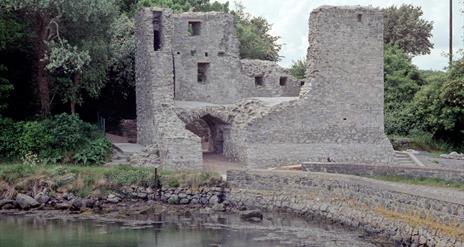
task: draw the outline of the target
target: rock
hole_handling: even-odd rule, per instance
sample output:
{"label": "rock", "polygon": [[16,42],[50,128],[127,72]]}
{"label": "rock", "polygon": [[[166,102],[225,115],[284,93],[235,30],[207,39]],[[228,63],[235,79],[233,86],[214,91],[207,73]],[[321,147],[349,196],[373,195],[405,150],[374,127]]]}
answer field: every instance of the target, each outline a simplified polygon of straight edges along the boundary
{"label": "rock", "polygon": [[179,192],[178,197],[182,199],[187,197],[187,194],[185,193],[180,193]]}
{"label": "rock", "polygon": [[60,210],[67,210],[71,208],[71,204],[63,202],[64,203],[58,203],[55,205],[55,209]]}
{"label": "rock", "polygon": [[22,210],[23,209],[27,209],[39,206],[40,204],[38,201],[33,198],[29,196],[24,194],[18,193],[16,197],[16,202]]}
{"label": "rock", "polygon": [[147,199],[147,193],[141,192],[139,193],[137,193],[137,197],[141,199]]}
{"label": "rock", "polygon": [[183,199],[180,199],[179,204],[189,204],[189,199],[185,198],[181,198]]}
{"label": "rock", "polygon": [[14,201],[12,200],[6,199],[2,199],[4,200],[0,200],[0,208],[1,208],[6,205],[10,204],[13,205],[14,203]]}
{"label": "rock", "polygon": [[200,201],[196,198],[192,198],[194,199],[191,199],[190,203],[193,204],[198,204],[199,202]]}
{"label": "rock", "polygon": [[218,203],[219,202],[219,198],[215,195],[211,196],[211,197],[208,202],[210,203],[208,204],[214,205]]}
{"label": "rock", "polygon": [[171,195],[167,201],[169,204],[178,204],[179,202],[179,197],[176,195],[172,195],[172,197]]}
{"label": "rock", "polygon": [[209,202],[208,198],[204,197],[203,196],[200,200],[201,204],[207,204]]}
{"label": "rock", "polygon": [[83,205],[81,206],[88,208],[94,208],[95,204],[95,199],[83,199],[82,202]]}
{"label": "rock", "polygon": [[82,200],[78,198],[77,198],[73,200],[71,204],[71,208],[70,209],[74,211],[78,211],[84,206]]}
{"label": "rock", "polygon": [[224,212],[225,210],[225,205],[222,203],[218,203],[214,205],[213,204],[212,210],[220,212]]}
{"label": "rock", "polygon": [[248,210],[240,212],[240,218],[247,221],[254,222],[259,222],[263,220],[263,213],[258,210]]}
{"label": "rock", "polygon": [[50,197],[46,194],[43,192],[41,192],[37,194],[34,199],[38,201],[41,204],[46,204],[50,199]]}
{"label": "rock", "polygon": [[117,196],[113,194],[109,194],[106,200],[109,202],[113,203],[117,203],[121,201],[121,199]]}

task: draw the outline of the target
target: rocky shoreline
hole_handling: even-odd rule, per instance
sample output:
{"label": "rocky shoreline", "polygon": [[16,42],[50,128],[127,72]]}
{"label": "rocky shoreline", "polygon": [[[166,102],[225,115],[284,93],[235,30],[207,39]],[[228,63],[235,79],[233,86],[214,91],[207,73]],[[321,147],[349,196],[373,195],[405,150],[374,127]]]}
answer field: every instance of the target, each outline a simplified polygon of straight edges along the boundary
{"label": "rocky shoreline", "polygon": [[[219,181],[194,187],[155,188],[147,186],[114,186],[109,190],[84,197],[49,186],[45,183],[36,183],[31,186],[5,190],[0,195],[0,214],[31,214],[70,215],[89,219],[102,218],[126,222],[136,219],[140,227],[148,225],[169,215],[174,216],[182,215],[187,216],[198,215],[202,218],[214,215],[229,214],[239,218],[242,222],[257,223],[265,221],[268,216],[277,213],[286,213],[292,217],[305,219],[312,222],[338,227],[360,233],[364,238],[381,246],[462,246],[462,242],[456,238],[448,238],[442,230],[447,226],[439,222],[439,218],[430,219],[404,213],[400,210],[419,209],[427,215],[432,209],[435,216],[442,217],[444,222],[455,213],[459,214],[461,207],[444,201],[421,197],[419,191],[409,195],[402,189],[394,187],[390,188],[383,183],[347,176],[338,176],[329,174],[305,173],[236,171],[228,173],[229,182]],[[450,209],[457,209],[450,214],[447,210],[443,209],[443,205],[448,205]],[[435,222],[439,230],[434,232],[431,222]],[[430,207],[424,208],[417,203],[422,201]],[[415,221],[414,225],[410,225],[406,220]],[[455,232],[451,228],[452,233],[459,235],[459,231]]]}

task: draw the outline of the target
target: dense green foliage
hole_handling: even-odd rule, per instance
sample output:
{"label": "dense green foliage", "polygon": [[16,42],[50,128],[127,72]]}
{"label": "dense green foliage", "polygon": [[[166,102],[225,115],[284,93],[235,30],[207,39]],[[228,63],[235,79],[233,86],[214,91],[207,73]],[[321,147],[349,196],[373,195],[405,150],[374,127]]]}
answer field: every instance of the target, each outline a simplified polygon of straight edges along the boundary
{"label": "dense green foliage", "polygon": [[290,74],[296,78],[299,79],[304,79],[305,77],[306,70],[308,66],[306,59],[302,59],[294,61],[289,70]]}
{"label": "dense green foliage", "polygon": [[[412,64],[409,56],[399,48],[387,46],[385,50],[385,126],[387,134],[394,135],[410,136],[427,146],[435,146],[442,151],[464,148],[462,144],[464,140],[464,61],[457,61],[448,72],[420,71]],[[431,140],[436,141],[434,145]]]}
{"label": "dense green foliage", "polygon": [[263,17],[254,17],[244,11],[244,7],[238,4],[238,9],[232,12],[235,17],[235,25],[239,41],[240,41],[240,54],[241,58],[257,59],[275,61],[280,60],[279,52],[281,48],[281,45],[277,43],[279,37],[270,35],[271,26]]}
{"label": "dense green foliage", "polygon": [[4,118],[0,118],[0,126],[3,131],[0,134],[0,156],[8,158],[23,158],[29,155],[36,155],[41,162],[48,163],[57,163],[96,164],[104,162],[107,158],[111,149],[111,145],[108,140],[101,135],[95,126],[84,122],[75,115],[61,114],[48,119],[32,121],[15,122],[9,119]]}
{"label": "dense green foliage", "polygon": [[408,134],[410,127],[407,108],[416,94],[424,83],[417,68],[411,63],[411,59],[400,49],[396,47],[386,46],[384,54],[384,67],[385,99],[385,124],[386,132],[391,134],[393,133],[403,135]]}
{"label": "dense green foliage", "polygon": [[[11,49],[14,45],[14,43],[21,39],[24,35],[22,27],[10,14],[0,12],[0,30],[0,51],[3,51],[7,49]],[[0,113],[6,109],[9,96],[14,87],[12,83],[8,80],[6,75],[7,69],[4,65],[0,63]]]}
{"label": "dense green foliage", "polygon": [[411,5],[403,5],[399,7],[393,6],[384,9],[384,40],[385,44],[399,47],[409,55],[414,55],[429,54],[433,46],[430,40],[432,36],[433,22],[422,19],[423,13],[422,8]]}

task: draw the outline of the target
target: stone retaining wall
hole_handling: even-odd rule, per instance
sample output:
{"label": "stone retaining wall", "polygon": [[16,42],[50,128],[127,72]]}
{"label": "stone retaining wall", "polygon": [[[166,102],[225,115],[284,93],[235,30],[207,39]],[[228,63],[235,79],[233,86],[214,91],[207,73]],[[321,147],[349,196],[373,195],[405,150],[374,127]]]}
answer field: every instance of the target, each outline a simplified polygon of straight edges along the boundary
{"label": "stone retaining wall", "polygon": [[346,164],[336,163],[303,163],[302,166],[304,171],[315,172],[322,172],[354,175],[363,176],[400,176],[416,178],[433,178],[456,182],[464,183],[464,171],[462,170],[445,169],[435,168],[395,166],[385,166],[363,165]]}
{"label": "stone retaining wall", "polygon": [[417,186],[402,185],[353,176],[318,173],[278,171],[238,171],[228,171],[227,177],[232,189],[227,198],[230,202],[242,207],[257,208],[290,212],[312,217],[318,217],[334,223],[339,223],[372,233],[394,241],[398,244],[403,244],[417,246],[464,246],[463,238],[464,214],[464,193],[457,191],[451,194],[449,190],[439,189],[424,190]]}

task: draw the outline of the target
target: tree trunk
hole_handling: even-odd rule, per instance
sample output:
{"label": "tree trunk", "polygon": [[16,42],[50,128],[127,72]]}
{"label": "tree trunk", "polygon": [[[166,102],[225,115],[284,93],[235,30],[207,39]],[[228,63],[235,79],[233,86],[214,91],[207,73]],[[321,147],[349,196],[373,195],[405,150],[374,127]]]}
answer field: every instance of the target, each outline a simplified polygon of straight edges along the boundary
{"label": "tree trunk", "polygon": [[35,48],[36,52],[35,70],[38,89],[38,95],[40,103],[40,112],[42,116],[50,115],[50,103],[49,80],[49,75],[46,69],[47,62],[45,61],[45,57],[47,50],[47,46],[45,42],[48,38],[48,18],[41,13],[36,13],[34,27],[36,35],[36,39],[34,43]]}
{"label": "tree trunk", "polygon": [[[81,76],[80,72],[76,72],[73,77],[73,82],[74,88],[76,92],[76,94],[79,90],[79,88]],[[72,114],[76,113],[75,112],[76,102],[75,100],[71,100],[70,105],[70,109]]]}

